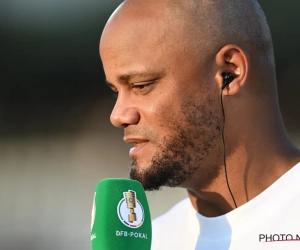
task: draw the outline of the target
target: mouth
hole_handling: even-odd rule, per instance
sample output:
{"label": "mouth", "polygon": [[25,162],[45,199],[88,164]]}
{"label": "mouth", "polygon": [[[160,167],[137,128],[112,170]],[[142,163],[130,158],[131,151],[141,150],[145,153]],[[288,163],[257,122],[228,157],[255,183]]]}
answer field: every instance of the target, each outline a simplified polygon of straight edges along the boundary
{"label": "mouth", "polygon": [[137,152],[139,152],[149,143],[147,142],[141,142],[143,143],[138,143],[134,145],[135,146],[131,148],[129,152],[129,156],[132,157],[133,157],[139,153]]}
{"label": "mouth", "polygon": [[149,140],[133,138],[125,138],[124,136],[124,141],[127,143],[133,144],[133,146],[129,151],[129,155],[131,158],[137,155],[149,142]]}

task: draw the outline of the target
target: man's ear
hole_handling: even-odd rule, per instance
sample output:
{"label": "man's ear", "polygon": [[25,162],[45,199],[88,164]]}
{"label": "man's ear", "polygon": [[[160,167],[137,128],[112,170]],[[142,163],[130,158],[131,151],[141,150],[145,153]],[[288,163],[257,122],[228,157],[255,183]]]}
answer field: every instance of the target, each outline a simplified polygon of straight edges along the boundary
{"label": "man's ear", "polygon": [[243,50],[237,46],[232,44],[228,44],[221,48],[221,50],[217,53],[215,58],[218,69],[216,76],[216,81],[221,90],[224,83],[224,77],[221,75],[225,72],[231,73],[234,77],[230,84],[227,85],[224,90],[224,95],[234,95],[238,93],[245,84],[248,76],[249,68],[249,58],[247,54]]}

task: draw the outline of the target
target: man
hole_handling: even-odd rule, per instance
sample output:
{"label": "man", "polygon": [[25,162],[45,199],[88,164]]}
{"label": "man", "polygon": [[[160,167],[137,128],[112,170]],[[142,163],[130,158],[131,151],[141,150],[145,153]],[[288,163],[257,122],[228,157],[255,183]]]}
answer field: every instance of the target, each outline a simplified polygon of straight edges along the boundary
{"label": "man", "polygon": [[[111,115],[111,121],[113,125],[124,129],[124,141],[134,145],[129,154],[132,159],[131,178],[139,180],[146,190],[156,190],[163,186],[187,188],[189,198],[179,203],[166,214],[154,221],[152,250],[229,249],[300,249],[300,241],[292,241],[300,236],[298,221],[300,187],[298,183],[300,176],[300,152],[292,145],[285,131],[278,105],[272,40],[265,16],[256,0],[126,0],[112,15],[103,32],[100,43],[100,54],[109,86],[119,95]],[[220,94],[222,98],[226,121],[223,117]]]}

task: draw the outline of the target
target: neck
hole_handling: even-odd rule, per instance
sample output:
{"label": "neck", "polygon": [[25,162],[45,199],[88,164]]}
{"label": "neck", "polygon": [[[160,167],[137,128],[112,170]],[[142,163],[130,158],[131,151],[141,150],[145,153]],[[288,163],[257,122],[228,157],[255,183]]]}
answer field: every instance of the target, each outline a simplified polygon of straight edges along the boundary
{"label": "neck", "polygon": [[[227,162],[228,172],[227,170],[229,184],[238,208],[258,195],[275,182],[279,178],[300,161],[300,156],[299,152],[292,152],[291,150],[290,154],[285,157],[273,157],[273,159],[268,161],[262,161],[258,162],[258,160],[252,161],[251,160],[244,162],[240,159],[240,164],[236,165],[231,160]],[[197,211],[204,216],[209,217],[214,217],[223,215],[235,209],[235,206],[233,200],[226,183],[226,178],[224,172],[224,166],[221,166],[221,172],[217,179],[207,188],[204,190],[199,190],[192,188],[187,190],[189,197],[196,211]]]}
{"label": "neck", "polygon": [[[225,144],[228,152],[226,159],[228,181],[235,200],[238,207],[251,200],[271,185],[279,178],[300,161],[300,151],[290,142],[280,121],[274,121],[265,123],[264,119],[258,119],[255,121],[246,121],[245,124],[251,124],[248,129],[246,134],[237,134],[238,128],[234,128],[234,124],[226,126],[232,128],[226,135],[225,141],[229,142],[229,138],[236,138],[236,140]],[[224,166],[221,162],[219,175],[206,189],[200,189],[195,186],[188,188],[188,194],[194,208],[201,214],[208,217],[213,217],[222,215],[232,211],[235,207],[232,197],[227,186]],[[279,124],[278,127],[267,127],[265,124]],[[264,124],[254,124],[258,122],[263,122]],[[259,131],[255,128],[265,128]],[[234,119],[226,119],[234,121]]]}

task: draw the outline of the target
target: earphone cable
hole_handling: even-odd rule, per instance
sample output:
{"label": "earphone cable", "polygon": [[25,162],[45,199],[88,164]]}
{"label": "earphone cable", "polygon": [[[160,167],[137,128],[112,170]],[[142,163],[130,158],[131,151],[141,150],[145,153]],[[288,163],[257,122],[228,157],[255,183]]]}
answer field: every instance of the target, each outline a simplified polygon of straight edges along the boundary
{"label": "earphone cable", "polygon": [[223,87],[221,90],[220,98],[222,110],[223,118],[222,134],[223,152],[223,157],[225,173],[226,181],[228,189],[230,193],[235,206],[237,209],[237,205],[232,192],[230,188],[230,187],[228,179],[227,169],[226,162],[226,148],[224,135],[225,123],[225,115],[223,103]]}

